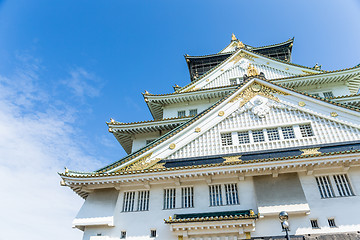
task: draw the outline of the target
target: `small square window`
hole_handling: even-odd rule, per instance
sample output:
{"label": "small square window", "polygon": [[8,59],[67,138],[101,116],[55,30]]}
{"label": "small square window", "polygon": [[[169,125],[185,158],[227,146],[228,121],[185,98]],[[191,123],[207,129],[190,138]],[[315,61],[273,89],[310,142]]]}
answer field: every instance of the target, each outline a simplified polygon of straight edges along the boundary
{"label": "small square window", "polygon": [[329,227],[333,228],[337,227],[335,221],[335,219],[333,218],[329,218],[328,221]]}
{"label": "small square window", "polygon": [[247,132],[238,132],[239,145],[240,144],[250,143],[249,133]]}
{"label": "small square window", "polygon": [[121,231],[121,234],[120,239],[126,239],[126,231]]}
{"label": "small square window", "polygon": [[330,98],[334,97],[333,92],[329,91],[330,92],[323,92],[324,97],[326,98]]}
{"label": "small square window", "polygon": [[280,137],[279,132],[277,128],[273,128],[271,129],[267,129],[267,132],[269,141],[281,140],[280,139]]}
{"label": "small square window", "polygon": [[312,219],[310,220],[311,226],[313,229],[318,229],[319,228],[318,221],[317,219]]}
{"label": "small square window", "polygon": [[222,132],[221,137],[222,146],[228,146],[232,145],[232,138],[231,133],[223,133]]}
{"label": "small square window", "polygon": [[294,130],[292,126],[288,126],[290,127],[284,127],[280,128],[282,129],[282,132],[284,139],[294,139],[295,137],[295,135]]}
{"label": "small square window", "polygon": [[263,142],[265,141],[264,134],[263,130],[255,130],[253,131],[252,131],[254,142]]}
{"label": "small square window", "polygon": [[192,116],[196,116],[197,114],[197,109],[190,109],[189,111],[189,115]]}
{"label": "small square window", "polygon": [[150,236],[151,238],[155,238],[156,236],[156,230],[151,230],[150,232]]}
{"label": "small square window", "polygon": [[299,126],[302,137],[309,137],[314,136],[314,133],[313,132],[310,124],[305,124],[307,125],[301,125]]}
{"label": "small square window", "polygon": [[186,115],[186,114],[185,110],[181,110],[183,111],[178,111],[178,117],[185,117]]}

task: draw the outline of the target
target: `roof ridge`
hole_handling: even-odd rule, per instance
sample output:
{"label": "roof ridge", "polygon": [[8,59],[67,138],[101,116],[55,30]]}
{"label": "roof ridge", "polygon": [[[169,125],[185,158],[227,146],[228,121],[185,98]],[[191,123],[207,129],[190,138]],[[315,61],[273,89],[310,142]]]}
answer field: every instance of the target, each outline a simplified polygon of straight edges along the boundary
{"label": "roof ridge", "polygon": [[107,125],[125,125],[138,124],[142,123],[157,122],[165,121],[169,120],[173,120],[184,119],[189,118],[189,116],[185,116],[183,117],[176,117],[160,119],[146,120],[145,121],[131,122],[127,123],[117,122],[116,121],[112,123],[113,122],[106,122]]}
{"label": "roof ridge", "polygon": [[163,94],[144,94],[143,92],[144,97],[147,96],[162,96],[173,95],[187,93],[197,92],[204,91],[213,90],[215,89],[228,88],[236,85],[229,85],[221,86],[209,88],[201,89],[196,89],[184,92],[178,92],[176,91],[171,93]]}

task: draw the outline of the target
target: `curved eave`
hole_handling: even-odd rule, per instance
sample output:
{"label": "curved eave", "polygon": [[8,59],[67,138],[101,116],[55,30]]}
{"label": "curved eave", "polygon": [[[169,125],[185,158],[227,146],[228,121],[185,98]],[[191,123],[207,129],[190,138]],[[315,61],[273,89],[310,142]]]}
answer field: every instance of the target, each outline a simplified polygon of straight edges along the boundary
{"label": "curved eave", "polygon": [[155,95],[144,95],[144,98],[152,115],[156,119],[163,119],[163,106],[173,104],[187,102],[199,101],[204,100],[216,98],[221,98],[225,96],[230,92],[235,90],[237,86],[225,86],[227,87],[215,88],[211,89],[199,90],[184,92],[176,92],[175,94]]}
{"label": "curved eave", "polygon": [[357,95],[349,96],[345,96],[333,98],[331,100],[336,102],[353,106],[358,107],[360,107],[360,94],[355,94]]}
{"label": "curved eave", "polygon": [[294,88],[295,87],[299,87],[318,84],[322,84],[338,82],[348,82],[350,91],[352,94],[357,92],[359,88],[360,82],[360,67],[354,67],[354,68],[342,70],[339,70],[331,72],[327,72],[317,73],[309,75],[296,76],[278,79],[269,80],[274,83],[281,84],[282,86]]}

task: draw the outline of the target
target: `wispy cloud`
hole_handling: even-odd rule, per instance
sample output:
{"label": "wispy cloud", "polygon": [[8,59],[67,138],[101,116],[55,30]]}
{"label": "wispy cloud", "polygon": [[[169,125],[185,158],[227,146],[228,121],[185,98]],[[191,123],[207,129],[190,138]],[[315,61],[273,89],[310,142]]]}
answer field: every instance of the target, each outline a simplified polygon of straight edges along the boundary
{"label": "wispy cloud", "polygon": [[[79,135],[71,124],[77,112],[72,112],[70,118],[67,112],[71,107],[64,103],[61,110],[52,104],[53,98],[38,83],[40,65],[39,61],[28,56],[22,56],[18,58],[21,63],[11,76],[0,76],[0,186],[1,190],[0,205],[1,218],[0,231],[0,240],[17,239],[40,240],[80,239],[82,234],[79,230],[71,230],[71,222],[83,201],[68,189],[59,186],[60,178],[55,173],[66,165],[73,169],[83,169],[85,165],[87,169],[96,169],[101,165],[94,157],[88,155],[82,145],[78,143]],[[90,79],[96,78],[82,69],[75,72],[70,72],[73,82],[74,94],[82,97],[99,95],[98,90],[94,89],[88,84],[81,83],[81,78]]]}

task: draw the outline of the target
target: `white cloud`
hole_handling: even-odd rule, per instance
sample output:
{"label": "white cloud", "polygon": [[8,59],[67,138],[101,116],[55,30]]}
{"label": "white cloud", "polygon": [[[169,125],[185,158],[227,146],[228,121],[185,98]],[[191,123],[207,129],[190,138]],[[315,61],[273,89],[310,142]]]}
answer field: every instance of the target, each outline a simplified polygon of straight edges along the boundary
{"label": "white cloud", "polygon": [[[33,240],[81,239],[82,232],[71,228],[71,222],[84,201],[70,190],[59,185],[60,179],[56,172],[63,169],[64,164],[73,169],[97,169],[101,164],[85,152],[82,145],[78,144],[78,133],[71,124],[76,114],[70,107],[64,104],[62,110],[58,110],[55,106],[51,105],[50,97],[44,88],[39,87],[38,80],[39,63],[34,59],[27,57],[22,63],[12,76],[0,76],[0,214],[1,221],[0,228],[0,240],[20,240],[24,239]],[[86,78],[85,69],[78,75],[71,73],[79,83],[82,76]],[[90,84],[82,89],[91,89]],[[69,116],[68,109],[73,116]],[[83,91],[79,86],[78,91]],[[95,95],[95,90],[90,94]]]}

